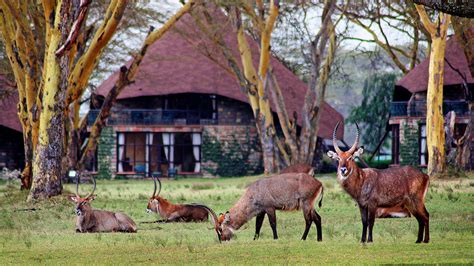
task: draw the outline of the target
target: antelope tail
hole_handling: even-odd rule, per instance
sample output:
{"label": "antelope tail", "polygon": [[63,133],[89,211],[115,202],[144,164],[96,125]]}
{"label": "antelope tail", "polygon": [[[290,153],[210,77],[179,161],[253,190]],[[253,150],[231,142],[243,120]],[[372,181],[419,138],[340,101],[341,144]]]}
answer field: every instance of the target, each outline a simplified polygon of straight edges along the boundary
{"label": "antelope tail", "polygon": [[318,204],[319,208],[323,207],[322,206],[322,204],[324,193],[324,187],[321,187],[321,196],[320,200]]}

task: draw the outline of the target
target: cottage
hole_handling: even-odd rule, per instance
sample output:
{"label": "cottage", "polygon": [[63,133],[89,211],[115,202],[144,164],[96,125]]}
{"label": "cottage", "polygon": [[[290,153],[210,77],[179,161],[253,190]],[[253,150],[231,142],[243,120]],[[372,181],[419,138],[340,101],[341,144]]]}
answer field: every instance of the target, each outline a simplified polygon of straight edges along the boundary
{"label": "cottage", "polygon": [[[392,155],[393,164],[426,166],[428,162],[426,135],[426,99],[428,80],[429,59],[427,58],[396,83],[390,114],[391,116],[389,122],[392,132]],[[461,47],[457,42],[455,37],[451,37],[447,42],[445,55],[443,101],[443,115],[453,110],[456,114],[456,124],[453,138],[458,139],[465,135],[469,137],[465,143],[469,146],[470,158],[465,164],[465,168],[474,170],[474,126],[467,127],[474,122],[473,100],[474,80],[469,70],[469,65]],[[466,129],[471,131],[466,133]]]}
{"label": "cottage", "polygon": [[[121,93],[100,139],[98,150],[98,174],[120,176],[151,175],[155,174],[167,176],[175,174],[202,175],[218,175],[229,176],[262,173],[262,157],[253,114],[246,95],[242,92],[234,76],[222,67],[227,65],[213,44],[196,36],[201,36],[190,15],[185,15],[176,26],[150,47],[147,54],[143,60],[134,83],[125,88]],[[282,88],[289,114],[295,113],[301,120],[301,110],[307,85],[275,58],[271,58],[271,64]],[[343,120],[342,116],[328,104],[324,102],[318,137],[331,139],[332,130],[337,122]],[[98,113],[97,109],[117,78],[119,73],[115,73],[100,85],[94,95],[89,116],[91,124]],[[234,34],[225,34],[225,40],[238,59],[239,55]],[[258,45],[249,38],[255,63],[258,59]],[[340,140],[343,136],[343,128],[337,133]],[[222,30],[233,32],[230,28],[224,25]]]}
{"label": "cottage", "polygon": [[7,79],[5,75],[0,75],[0,89],[4,91],[13,91],[7,94],[4,98],[0,99],[0,108],[1,112],[0,119],[0,170],[6,168],[10,170],[24,168],[24,152],[22,128],[17,113],[18,95],[14,92],[15,88]]}

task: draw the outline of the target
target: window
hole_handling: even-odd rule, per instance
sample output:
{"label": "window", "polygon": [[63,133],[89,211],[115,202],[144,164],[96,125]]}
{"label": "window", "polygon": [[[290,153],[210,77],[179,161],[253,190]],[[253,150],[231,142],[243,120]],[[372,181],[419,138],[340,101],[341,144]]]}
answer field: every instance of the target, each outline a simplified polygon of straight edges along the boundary
{"label": "window", "polygon": [[392,125],[392,163],[395,164],[399,164],[399,145],[400,141],[399,134],[399,125]]}
{"label": "window", "polygon": [[146,157],[146,133],[118,133],[118,139],[117,144],[118,150],[117,155],[117,172],[129,172],[146,173],[146,166],[147,162]]}
{"label": "window", "polygon": [[117,140],[118,145],[117,158],[117,172],[130,172],[143,173],[150,177],[154,172],[159,172],[163,175],[167,176],[170,169],[174,169],[177,173],[199,173],[201,170],[201,133],[193,133],[189,132],[183,133],[172,133],[165,132],[161,133],[118,133]]}
{"label": "window", "polygon": [[427,145],[426,125],[424,124],[420,124],[420,141],[419,154],[420,162],[419,160],[420,165],[427,165],[428,163],[428,156]]}
{"label": "window", "polygon": [[149,148],[150,152],[150,173],[156,172],[160,172],[164,175],[168,175],[169,169],[175,169],[179,173],[199,173],[201,170],[201,133],[187,133],[150,133],[152,141]]}

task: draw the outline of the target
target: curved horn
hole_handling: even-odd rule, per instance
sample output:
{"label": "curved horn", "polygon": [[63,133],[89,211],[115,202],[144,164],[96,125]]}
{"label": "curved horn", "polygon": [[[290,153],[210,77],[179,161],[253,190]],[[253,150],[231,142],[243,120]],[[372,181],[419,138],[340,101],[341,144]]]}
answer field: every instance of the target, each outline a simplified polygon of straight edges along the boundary
{"label": "curved horn", "polygon": [[80,198],[78,188],[79,190],[79,177],[77,173],[76,171],[76,193],[75,191],[76,197]]}
{"label": "curved horn", "polygon": [[154,190],[152,196],[152,198],[155,197],[156,192],[157,188],[157,184],[156,180],[158,178],[155,176],[153,176],[154,182]]}
{"label": "curved horn", "polygon": [[340,120],[336,125],[333,132],[333,145],[336,152],[338,154],[342,153],[342,152],[337,144],[336,138],[337,130],[340,124]]}
{"label": "curved horn", "polygon": [[360,131],[360,130],[357,123],[355,123],[357,129],[355,142],[354,143],[353,145],[348,152],[348,153],[352,153],[351,154],[355,152],[357,148],[359,143]]}
{"label": "curved horn", "polygon": [[92,192],[88,194],[85,198],[89,198],[90,197],[94,194],[96,187],[96,181],[94,176],[92,176],[93,185],[93,189]]}
{"label": "curved horn", "polygon": [[216,214],[212,209],[205,205],[201,204],[190,204],[193,206],[200,207],[208,211],[209,213],[212,217],[211,221],[212,221],[215,228],[215,230],[217,234],[219,242],[221,242],[221,234],[219,230],[219,228],[218,219]]}
{"label": "curved horn", "polygon": [[[157,179],[159,185],[158,194],[157,192],[156,196],[159,196],[161,191],[162,185],[160,179],[159,180],[156,176],[156,181]],[[156,188],[155,186],[155,190],[156,192]],[[155,185],[156,187],[156,182]]]}

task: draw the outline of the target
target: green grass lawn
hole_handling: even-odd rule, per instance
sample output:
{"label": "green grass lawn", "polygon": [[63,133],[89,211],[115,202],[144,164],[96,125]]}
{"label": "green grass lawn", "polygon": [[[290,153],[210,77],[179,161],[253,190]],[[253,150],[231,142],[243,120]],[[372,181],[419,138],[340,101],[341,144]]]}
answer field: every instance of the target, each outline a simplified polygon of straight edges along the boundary
{"label": "green grass lawn", "polygon": [[[138,224],[139,230],[136,234],[115,233],[75,234],[75,216],[73,206],[64,196],[54,198],[48,201],[35,204],[25,202],[27,194],[18,190],[18,183],[0,183],[0,265],[11,263],[20,264],[38,263],[47,264],[110,264],[149,263],[172,264],[248,264],[341,263],[345,264],[390,263],[474,263],[474,179],[471,173],[470,178],[432,181],[427,196],[427,208],[430,213],[431,244],[415,244],[418,225],[414,218],[400,219],[377,219],[374,230],[374,244],[360,245],[361,224],[358,209],[346,193],[342,191],[334,176],[319,176],[326,189],[322,208],[317,210],[323,221],[323,242],[316,242],[316,228],[312,227],[307,241],[300,241],[304,228],[304,219],[301,211],[293,212],[277,212],[277,226],[280,240],[274,240],[266,217],[260,239],[253,241],[255,222],[254,218],[236,233],[236,238],[229,242],[219,244],[210,223],[166,224],[143,224],[139,223],[156,219],[156,215],[144,213],[154,183],[150,180],[132,180],[98,181],[96,193],[97,197],[93,204],[94,208],[125,212]],[[176,203],[195,202],[205,203],[217,212],[227,211],[240,196],[247,185],[260,177],[225,179],[184,179],[173,181],[163,181],[162,196]],[[81,185],[81,195],[90,192],[91,185]],[[74,189],[74,185],[66,184],[65,195]],[[36,211],[24,210],[36,207]]]}

